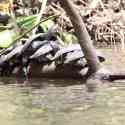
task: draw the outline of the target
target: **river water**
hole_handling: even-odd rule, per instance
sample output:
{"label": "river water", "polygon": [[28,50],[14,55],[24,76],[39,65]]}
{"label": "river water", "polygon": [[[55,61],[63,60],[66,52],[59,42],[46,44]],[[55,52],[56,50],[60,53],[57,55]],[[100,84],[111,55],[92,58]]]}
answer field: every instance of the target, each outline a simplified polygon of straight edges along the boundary
{"label": "river water", "polygon": [[124,82],[120,83],[115,83],[109,87],[100,88],[96,92],[88,93],[83,81],[74,80],[70,79],[69,80],[65,79],[66,80],[58,79],[55,80],[51,79],[33,79],[28,81],[18,80],[14,78],[1,78],[0,81],[0,124],[3,125],[125,125],[125,89]]}

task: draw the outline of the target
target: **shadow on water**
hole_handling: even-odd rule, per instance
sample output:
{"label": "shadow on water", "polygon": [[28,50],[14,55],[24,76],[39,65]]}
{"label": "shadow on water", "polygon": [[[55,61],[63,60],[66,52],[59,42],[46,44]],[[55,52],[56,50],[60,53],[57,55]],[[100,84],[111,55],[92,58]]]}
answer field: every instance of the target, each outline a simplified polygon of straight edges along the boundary
{"label": "shadow on water", "polygon": [[41,78],[37,78],[27,79],[27,80],[24,78],[17,78],[3,77],[1,78],[0,79],[0,83],[5,85],[10,84],[16,84],[23,87],[27,86],[35,88],[41,88],[47,86],[45,87],[49,86],[54,85],[52,86],[60,87],[64,87],[68,86],[77,85],[85,84],[83,80],[81,79],[82,80],[76,79],[55,79]]}

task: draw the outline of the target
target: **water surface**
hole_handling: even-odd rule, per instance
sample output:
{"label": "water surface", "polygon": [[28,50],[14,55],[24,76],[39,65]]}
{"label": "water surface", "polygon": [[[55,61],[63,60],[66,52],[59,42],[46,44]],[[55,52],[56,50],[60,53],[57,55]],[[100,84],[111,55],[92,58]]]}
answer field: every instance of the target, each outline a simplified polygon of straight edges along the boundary
{"label": "water surface", "polygon": [[64,79],[66,80],[58,79],[55,80],[51,79],[33,79],[30,81],[26,81],[9,78],[1,78],[0,81],[0,123],[4,125],[125,125],[125,89],[124,82],[120,83],[115,83],[110,87],[98,89],[98,91],[94,93],[88,93],[85,86],[82,81],[74,80],[70,79],[70,80]]}

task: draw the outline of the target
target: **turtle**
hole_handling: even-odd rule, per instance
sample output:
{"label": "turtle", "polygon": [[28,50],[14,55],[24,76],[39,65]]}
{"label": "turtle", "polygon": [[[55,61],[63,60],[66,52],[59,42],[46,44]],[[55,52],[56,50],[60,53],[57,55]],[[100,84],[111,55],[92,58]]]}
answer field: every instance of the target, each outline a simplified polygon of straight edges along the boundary
{"label": "turtle", "polygon": [[60,46],[59,45],[54,42],[56,41],[50,41],[46,44],[45,44],[38,49],[34,54],[29,57],[29,59],[33,59],[31,60],[36,59],[40,61],[40,62],[45,61],[45,57],[46,59],[51,61],[51,59],[60,48]]}
{"label": "turtle", "polygon": [[55,34],[55,29],[54,28],[50,28],[47,33],[39,33],[32,36],[30,36],[32,37],[28,39],[25,43],[23,48],[21,52],[21,54],[25,54],[25,52],[28,48],[32,48],[34,46],[33,43],[36,42],[37,44],[37,46],[43,45],[47,43],[52,40],[55,40],[53,41],[57,40]]}
{"label": "turtle", "polygon": [[57,60],[55,59],[62,57],[60,56],[64,56],[68,53],[72,52],[76,50],[81,50],[81,48],[79,44],[75,44],[65,47],[63,47],[58,51],[57,52],[53,58],[53,60]]}
{"label": "turtle", "polygon": [[14,67],[21,64],[20,56],[19,58],[18,56],[23,47],[23,45],[19,45],[21,46],[17,46],[14,48],[9,52],[5,55],[1,55],[0,58],[0,63],[1,75],[4,75],[2,74],[7,75],[9,74],[10,75],[12,70],[13,70]]}
{"label": "turtle", "polygon": [[[51,59],[54,60],[58,63],[56,64],[71,64],[71,62],[78,60],[79,60],[79,59],[84,57],[85,58],[83,53],[79,44],[74,44],[67,47],[64,47],[62,48],[58,51],[57,52],[53,58]],[[96,50],[97,56],[98,54],[99,59],[101,62],[105,61],[105,58],[100,51]]]}
{"label": "turtle", "polygon": [[[78,60],[82,58],[86,58],[84,56],[84,54],[81,50],[77,50],[71,53],[67,54],[66,58],[64,62],[64,64],[67,64],[74,61]],[[96,49],[96,53],[100,61],[101,62],[105,61],[105,58],[101,52]]]}

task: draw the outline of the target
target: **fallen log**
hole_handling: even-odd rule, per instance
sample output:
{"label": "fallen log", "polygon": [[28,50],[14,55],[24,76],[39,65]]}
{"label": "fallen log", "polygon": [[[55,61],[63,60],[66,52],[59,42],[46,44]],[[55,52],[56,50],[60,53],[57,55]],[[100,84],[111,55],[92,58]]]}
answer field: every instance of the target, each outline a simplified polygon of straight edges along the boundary
{"label": "fallen log", "polygon": [[[84,68],[79,65],[68,64],[62,65],[61,63],[60,65],[58,64],[57,66],[56,62],[52,62],[44,64],[42,64],[35,62],[33,62],[29,64],[27,68],[28,76],[28,78],[61,78],[76,79],[81,80],[83,79],[84,81],[87,71],[88,71],[88,67],[84,67]],[[118,80],[125,80],[125,73],[117,73],[117,74],[109,72],[108,71],[104,69],[105,70],[102,70],[95,75],[95,79],[99,79],[103,81],[103,80],[111,82]],[[7,75],[6,71],[4,75],[0,75],[2,76],[17,77],[19,78],[24,77],[25,77],[23,70],[23,67],[20,65],[19,65],[15,67],[12,72],[8,75]],[[10,71],[7,67],[7,72],[8,70]]]}
{"label": "fallen log", "polygon": [[125,74],[112,74],[107,76],[106,76],[101,79],[106,80],[107,80],[111,82],[118,80],[125,80]]}
{"label": "fallen log", "polygon": [[63,65],[59,65],[57,66],[55,62],[51,62],[53,63],[49,63],[45,65],[34,63],[29,64],[28,69],[28,77],[30,78],[34,77],[38,77],[45,78],[43,77],[52,78],[73,78],[82,79],[85,74],[81,73],[83,74],[80,73],[81,68],[79,66]]}

